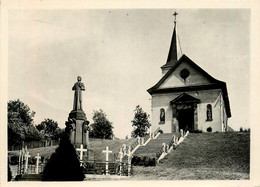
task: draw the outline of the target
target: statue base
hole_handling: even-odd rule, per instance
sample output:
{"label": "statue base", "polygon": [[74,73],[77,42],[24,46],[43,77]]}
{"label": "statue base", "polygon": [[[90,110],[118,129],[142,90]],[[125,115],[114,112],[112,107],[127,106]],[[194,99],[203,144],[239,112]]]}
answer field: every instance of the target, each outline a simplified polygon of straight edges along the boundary
{"label": "statue base", "polygon": [[73,119],[73,118],[77,120],[87,120],[86,116],[83,110],[72,110],[69,115],[69,118]]}
{"label": "statue base", "polygon": [[88,131],[88,127],[89,121],[88,122],[85,114],[84,111],[80,110],[74,110],[70,112],[68,120],[65,124],[66,124],[65,132],[69,133],[71,142],[75,147],[79,148],[81,144],[85,147],[84,148],[89,147],[89,143],[88,136],[89,135]]}

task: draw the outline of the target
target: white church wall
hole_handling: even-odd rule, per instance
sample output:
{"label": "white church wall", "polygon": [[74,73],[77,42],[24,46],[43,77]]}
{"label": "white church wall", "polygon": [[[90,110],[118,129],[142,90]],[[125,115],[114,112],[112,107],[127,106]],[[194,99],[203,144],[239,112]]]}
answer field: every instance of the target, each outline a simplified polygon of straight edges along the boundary
{"label": "white church wall", "polygon": [[[217,131],[221,132],[222,130],[222,124],[220,115],[221,115],[220,111],[220,107],[216,106],[215,105],[217,101],[220,92],[219,88],[214,90],[207,90],[187,92],[186,93],[198,99],[202,102],[198,105],[197,109],[198,119],[198,129],[203,130],[205,133],[208,127],[212,127],[213,132]],[[183,93],[184,92],[178,92],[178,93],[156,94],[155,93],[152,97],[152,129],[151,129],[153,133],[159,126],[163,131],[165,133],[171,133],[172,131],[172,106],[170,105],[170,101],[171,101]],[[206,121],[206,116],[207,104],[211,104],[212,106],[212,114],[213,120],[211,121]],[[165,113],[165,122],[164,124],[160,124],[160,109],[164,107]]]}

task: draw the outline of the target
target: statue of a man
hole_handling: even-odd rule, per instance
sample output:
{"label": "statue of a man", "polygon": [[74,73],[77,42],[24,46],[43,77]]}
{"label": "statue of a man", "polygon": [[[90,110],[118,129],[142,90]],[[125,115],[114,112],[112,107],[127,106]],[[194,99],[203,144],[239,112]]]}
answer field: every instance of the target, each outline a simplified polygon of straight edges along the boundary
{"label": "statue of a man", "polygon": [[75,90],[74,97],[73,111],[74,110],[82,110],[82,98],[81,91],[85,91],[85,89],[84,85],[81,81],[81,77],[79,75],[77,78],[78,82],[76,82],[72,88],[72,90]]}

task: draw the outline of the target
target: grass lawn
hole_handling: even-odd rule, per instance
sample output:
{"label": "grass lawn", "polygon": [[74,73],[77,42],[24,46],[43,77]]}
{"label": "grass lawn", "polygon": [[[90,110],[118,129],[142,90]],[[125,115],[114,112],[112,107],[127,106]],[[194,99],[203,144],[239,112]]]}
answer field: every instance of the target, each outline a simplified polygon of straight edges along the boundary
{"label": "grass lawn", "polygon": [[185,139],[183,143],[178,146],[177,149],[168,154],[156,167],[143,167],[137,166],[133,167],[134,173],[132,180],[210,180],[230,180],[249,179],[250,165],[250,133],[245,133],[230,132],[226,133],[213,133],[191,134]]}
{"label": "grass lawn", "polygon": [[[226,132],[228,133],[204,133],[196,134],[190,133],[186,139],[174,150],[163,159],[160,162],[156,167],[149,167],[133,166],[133,176],[130,178],[120,180],[242,180],[249,179],[250,167],[250,133]],[[136,139],[129,139],[127,140],[110,140],[94,141],[90,143],[92,149],[95,149],[101,159],[106,156],[100,152],[107,146],[115,153],[118,152],[123,143],[130,145]],[[57,146],[40,148],[30,150],[30,155],[35,156],[38,152],[42,156],[50,156],[55,150]],[[8,155],[18,155],[19,151],[10,151]],[[103,180],[109,180],[108,178]]]}

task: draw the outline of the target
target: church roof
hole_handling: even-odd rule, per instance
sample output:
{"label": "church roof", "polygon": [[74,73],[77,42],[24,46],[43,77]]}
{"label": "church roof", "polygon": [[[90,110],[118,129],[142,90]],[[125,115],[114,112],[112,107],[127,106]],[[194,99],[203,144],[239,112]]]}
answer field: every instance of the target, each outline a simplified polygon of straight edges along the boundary
{"label": "church roof", "polygon": [[[200,90],[221,89],[223,93],[223,97],[228,118],[229,117],[231,117],[231,114],[229,100],[226,85],[226,83],[218,80],[214,78],[196,64],[184,54],[176,63],[176,64],[172,66],[170,70],[157,82],[154,86],[147,90],[147,92],[151,95],[158,93],[162,93],[179,92],[191,91]],[[198,70],[199,72],[210,80],[210,83],[199,85],[186,86],[182,87],[163,88],[159,88],[164,82],[174,71],[180,64],[185,61],[194,68]]]}

